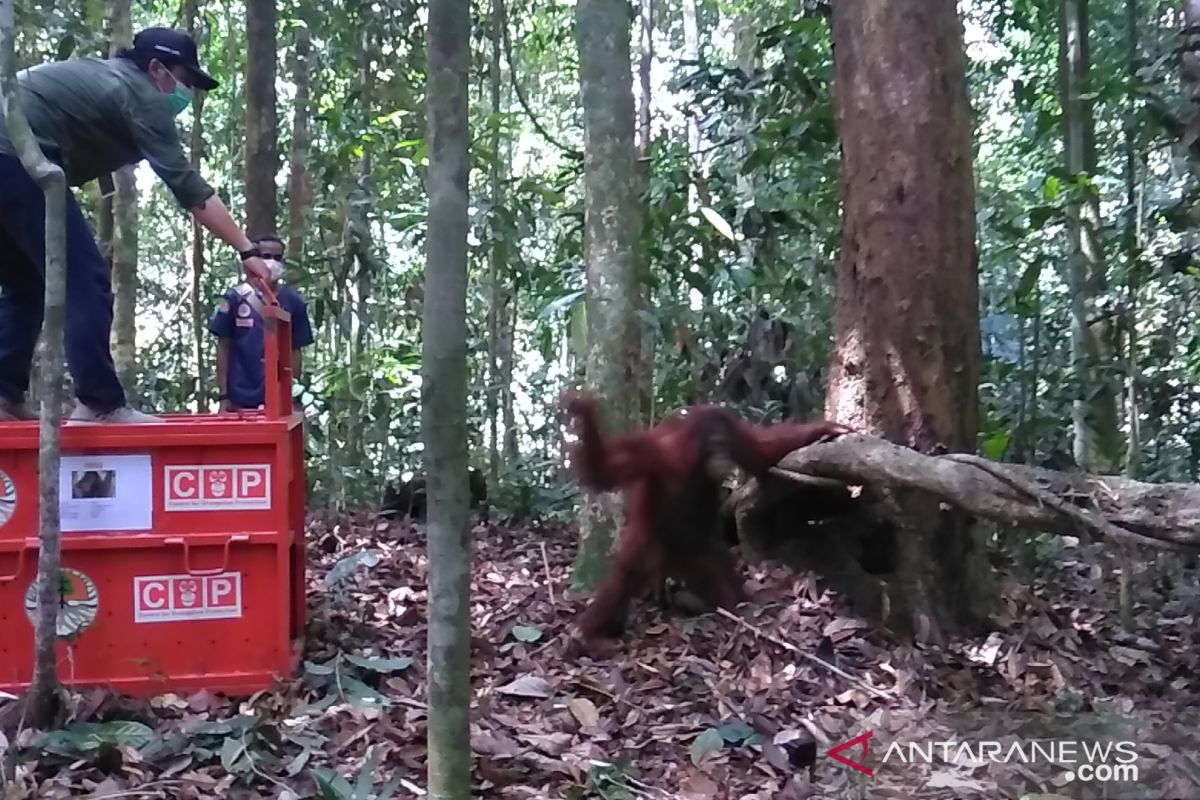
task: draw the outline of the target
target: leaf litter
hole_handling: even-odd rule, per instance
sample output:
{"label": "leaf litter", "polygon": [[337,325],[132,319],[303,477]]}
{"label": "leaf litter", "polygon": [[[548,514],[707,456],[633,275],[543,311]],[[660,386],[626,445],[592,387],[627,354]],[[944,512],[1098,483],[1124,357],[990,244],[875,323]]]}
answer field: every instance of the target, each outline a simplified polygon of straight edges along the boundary
{"label": "leaf litter", "polygon": [[[500,798],[837,798],[862,789],[864,776],[827,756],[828,750],[863,731],[942,734],[935,712],[986,711],[997,726],[1019,712],[1106,707],[1171,711],[1197,707],[1198,596],[1142,577],[1135,635],[1123,631],[1112,606],[1116,595],[1083,560],[1101,560],[1098,549],[1077,548],[1072,566],[1005,580],[994,629],[937,649],[903,644],[843,610],[814,577],[771,564],[744,569],[755,600],[738,611],[744,626],[716,614],[687,618],[639,602],[621,646],[607,660],[569,659],[564,653],[572,619],[584,600],[564,599],[576,546],[572,529],[555,525],[514,528],[477,524],[473,535],[471,740],[476,795]],[[0,731],[2,800],[74,798],[179,798],[378,800],[424,796],[426,759],[425,624],[428,565],[421,526],[403,520],[384,524],[365,512],[314,512],[310,519],[309,620],[302,674],[248,698],[168,693],[143,702],[95,690],[72,694],[71,719],[61,731]],[[938,763],[928,774],[891,775],[894,796],[952,798],[994,790],[995,766]],[[1169,763],[1173,748],[1154,744],[1164,788],[1195,793],[1200,767]],[[833,661],[848,680],[794,651]],[[1061,787],[1044,782],[1044,797]]]}

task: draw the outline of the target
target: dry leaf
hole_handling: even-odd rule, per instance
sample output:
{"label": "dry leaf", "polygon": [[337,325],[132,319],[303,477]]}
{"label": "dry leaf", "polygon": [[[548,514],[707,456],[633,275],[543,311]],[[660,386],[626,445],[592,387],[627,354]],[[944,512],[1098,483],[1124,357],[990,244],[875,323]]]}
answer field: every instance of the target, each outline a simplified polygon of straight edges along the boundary
{"label": "dry leaf", "polygon": [[595,727],[599,725],[600,719],[600,715],[598,710],[590,700],[586,698],[574,698],[568,702],[568,707],[571,713],[579,722],[583,727]]}
{"label": "dry leaf", "polygon": [[539,698],[548,698],[554,695],[554,690],[546,680],[537,676],[527,675],[521,677],[506,685],[496,688],[498,693],[517,696]]}

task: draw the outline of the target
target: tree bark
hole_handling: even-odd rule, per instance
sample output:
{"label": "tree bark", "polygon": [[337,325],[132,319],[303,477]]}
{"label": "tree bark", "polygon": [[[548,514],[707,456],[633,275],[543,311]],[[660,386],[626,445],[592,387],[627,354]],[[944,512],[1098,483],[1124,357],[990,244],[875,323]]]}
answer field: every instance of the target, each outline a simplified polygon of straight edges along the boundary
{"label": "tree bark", "polygon": [[[734,47],[737,66],[749,77],[758,66],[755,9],[751,6],[743,6],[734,21]],[[754,175],[741,172],[737,178],[737,186],[743,209],[754,209],[756,205],[756,183]],[[740,243],[739,249],[744,264],[752,269],[755,263],[757,254],[756,241],[753,237],[744,237]],[[747,141],[742,145],[743,157],[749,157],[752,147]],[[742,123],[748,130],[753,121],[748,114]]]}
{"label": "tree bark", "polygon": [[[697,0],[683,0],[682,7],[683,39],[683,47],[682,58],[685,62],[689,62],[689,69],[695,70],[700,57],[699,30]],[[695,119],[688,117],[686,123],[689,158],[694,156],[699,149],[700,143],[700,132]],[[694,187],[691,192],[694,199],[695,193]]]}
{"label": "tree bark", "polygon": [[508,306],[503,322],[502,361],[500,367],[500,373],[502,389],[501,403],[505,430],[503,438],[502,454],[505,464],[514,464],[520,456],[513,391],[513,369],[515,357],[515,345],[517,333],[519,290],[514,286],[510,293]]}
{"label": "tree bark", "polygon": [[1088,94],[1090,70],[1088,0],[1059,0],[1059,77],[1063,118],[1065,167],[1080,186],[1073,189],[1067,206],[1068,256],[1068,282],[1071,294],[1072,328],[1072,358],[1077,385],[1072,410],[1075,460],[1082,469],[1108,471],[1120,465],[1123,445],[1119,428],[1116,382],[1109,375],[1117,371],[1110,326],[1099,313],[1097,301],[1106,288],[1106,274],[1100,234],[1101,224],[1098,191],[1091,181],[1097,169],[1092,104]]}
{"label": "tree bark", "polygon": [[277,216],[276,174],[278,170],[278,133],[275,84],[276,74],[276,0],[246,0],[247,51],[246,56],[246,217],[248,229],[254,234],[275,232]]}
{"label": "tree bark", "polygon": [[[639,29],[640,37],[639,82],[640,92],[638,112],[638,151],[640,158],[644,159],[648,156],[651,139],[651,122],[652,96],[651,75],[654,56],[653,36],[654,32],[654,0],[640,0],[640,22]],[[649,174],[649,164],[644,164],[643,169]]]}
{"label": "tree bark", "polygon": [[[781,459],[777,471],[780,477],[805,484],[812,490],[832,488],[825,481],[864,487],[872,491],[908,488],[930,493],[971,513],[1003,523],[1003,530],[1015,526],[1090,539],[1093,534],[1120,543],[1146,544],[1167,550],[1200,551],[1200,487],[1193,483],[1146,483],[1121,476],[1058,471],[1023,465],[995,463],[971,454],[924,455],[911,448],[864,436],[849,436],[831,443],[808,446]],[[737,504],[745,503],[761,490],[751,482],[737,490]]]}
{"label": "tree bark", "polygon": [[32,683],[27,697],[28,721],[33,727],[45,729],[55,725],[63,706],[57,669],[57,625],[61,596],[61,533],[59,503],[64,356],[63,338],[66,286],[66,182],[64,172],[42,153],[19,102],[15,60],[14,0],[0,0],[0,91],[8,135],[24,167],[45,194],[45,313],[42,332],[44,366],[40,371],[39,486],[39,550],[37,584],[38,610],[35,626],[35,659]]}
{"label": "tree bark", "polygon": [[[112,342],[114,365],[127,394],[134,395],[137,385],[136,342],[136,313],[138,245],[138,198],[133,166],[127,166],[114,173],[115,193],[113,200],[113,220],[111,262],[112,266],[113,312]],[[132,43],[131,0],[113,0],[111,7],[111,54]]]}
{"label": "tree bark", "polygon": [[[1181,38],[1182,52],[1180,65],[1182,89],[1189,103],[1182,143],[1189,151],[1189,167],[1194,175],[1200,175],[1200,0],[1183,0],[1183,18],[1185,31]],[[1197,213],[1193,210],[1193,224]]]}
{"label": "tree bark", "polygon": [[[1126,370],[1126,417],[1129,433],[1125,462],[1125,473],[1131,477],[1137,476],[1141,456],[1138,347],[1138,321],[1137,316],[1141,276],[1141,226],[1142,222],[1138,186],[1137,126],[1140,101],[1131,93],[1127,102],[1124,136],[1125,163],[1124,171],[1127,211],[1126,225],[1123,238],[1129,284],[1125,326],[1127,331],[1126,344],[1127,359]],[[1139,36],[1137,0],[1126,0],[1127,52],[1127,78],[1132,82],[1136,79],[1139,66],[1138,45]]]}
{"label": "tree bark", "polygon": [[[654,0],[640,0],[640,36],[638,130],[637,146],[638,210],[643,219],[646,212],[645,203],[639,200],[647,196],[651,173],[650,150],[652,143],[652,94],[651,75],[654,56]],[[654,371],[656,356],[656,336],[650,332],[642,337],[637,376],[639,405],[637,410],[639,422],[648,424],[653,422],[655,415]],[[650,264],[644,254],[639,253],[637,268],[641,275],[638,312],[639,320],[650,317],[654,310],[653,290],[649,278]]]}
{"label": "tree bark", "polygon": [[471,9],[468,0],[433,0],[429,3],[427,104],[430,153],[427,186],[429,198],[428,236],[423,309],[422,424],[427,480],[427,525],[429,569],[428,673],[429,687],[428,773],[429,795],[436,800],[465,800],[471,796],[470,701],[470,563],[466,375],[466,312],[468,208],[468,68]]}
{"label": "tree bark", "polygon": [[290,156],[289,185],[289,203],[288,252],[292,258],[299,258],[305,251],[306,216],[312,202],[312,189],[308,166],[310,143],[311,69],[309,61],[311,36],[308,27],[302,24],[296,28],[292,79],[295,86],[296,95],[293,116],[293,132]]}
{"label": "tree bark", "polygon": [[[191,222],[191,251],[190,260],[191,294],[192,356],[196,369],[196,393],[195,408],[197,412],[207,410],[207,388],[210,383],[205,356],[206,322],[207,313],[206,300],[202,288],[202,278],[205,266],[205,257],[203,227],[193,218]],[[191,109],[192,121],[190,145],[190,160],[192,167],[199,171],[204,153],[203,116],[204,92],[197,92]],[[188,0],[186,6],[187,28],[189,34],[199,47],[198,15],[198,0]]]}
{"label": "tree bark", "polygon": [[[349,366],[346,456],[351,464],[370,465],[365,455],[364,401],[369,392],[364,384],[370,381],[369,374],[361,366],[368,356],[371,327],[370,299],[372,295],[375,274],[385,272],[374,257],[369,212],[373,200],[370,190],[371,150],[365,147],[359,161],[357,179],[352,183],[346,197],[346,209],[349,255],[347,278],[353,274],[353,286],[347,284],[347,292],[351,299],[346,314],[353,314],[353,321],[348,327],[354,330]],[[374,108],[376,44],[369,28],[364,26],[362,33],[359,84],[363,108]]]}
{"label": "tree bark", "polygon": [[[978,422],[977,388],[980,356],[978,280],[970,126],[962,29],[954,0],[846,0],[833,4],[835,95],[841,139],[842,251],[838,272],[835,341],[826,411],[829,417],[926,452],[940,446],[953,451],[974,451]],[[906,520],[891,581],[898,586],[889,605],[876,609],[896,630],[939,641],[947,629],[975,624],[990,611],[989,571],[983,546],[962,515],[940,512],[935,497],[904,491],[894,499]],[[868,591],[880,581],[859,575]]]}
{"label": "tree bark", "polygon": [[[606,427],[613,430],[629,429],[637,413],[637,368],[641,349],[636,313],[638,295],[636,246],[639,216],[635,196],[634,129],[629,18],[628,5],[620,0],[579,0],[575,8],[584,127],[585,234],[587,343],[586,382],[601,399]],[[617,522],[617,512],[608,498],[587,496],[580,518],[581,543],[574,568],[573,587],[592,588],[605,572]]]}
{"label": "tree bark", "polygon": [[501,224],[500,211],[505,207],[504,194],[504,167],[501,154],[501,56],[503,48],[504,15],[500,0],[492,0],[489,83],[492,120],[490,133],[491,137],[492,163],[490,167],[491,221],[491,245],[489,255],[488,359],[486,405],[488,432],[488,474],[489,494],[495,496],[499,479],[501,458],[500,407],[502,372],[501,365],[504,340],[501,330],[506,304],[506,271],[508,256],[508,226]]}

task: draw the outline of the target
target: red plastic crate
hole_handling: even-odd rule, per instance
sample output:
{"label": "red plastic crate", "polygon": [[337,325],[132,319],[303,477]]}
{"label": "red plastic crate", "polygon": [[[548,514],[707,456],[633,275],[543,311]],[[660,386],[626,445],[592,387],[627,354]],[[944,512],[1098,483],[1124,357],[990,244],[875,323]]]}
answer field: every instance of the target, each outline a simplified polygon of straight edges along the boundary
{"label": "red plastic crate", "polygon": [[[295,671],[305,624],[305,483],[302,415],[291,413],[290,319],[278,306],[265,307],[267,392],[264,412],[216,415],[169,414],[162,425],[63,425],[60,488],[64,571],[72,586],[60,611],[60,634],[73,633],[59,645],[61,679],[72,686],[108,686],[131,695],[206,689],[240,695],[265,688]],[[34,590],[38,549],[38,427],[36,422],[0,423],[0,656],[0,690],[25,689],[32,675]]]}

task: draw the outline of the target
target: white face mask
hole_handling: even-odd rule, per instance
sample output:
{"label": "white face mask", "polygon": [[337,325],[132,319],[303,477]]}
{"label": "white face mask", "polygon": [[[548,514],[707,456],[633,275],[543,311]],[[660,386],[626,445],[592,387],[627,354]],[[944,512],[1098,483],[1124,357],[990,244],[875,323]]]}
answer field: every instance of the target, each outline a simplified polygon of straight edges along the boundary
{"label": "white face mask", "polygon": [[282,262],[268,259],[265,262],[268,268],[269,279],[272,285],[276,284],[282,279],[284,272],[284,266]]}

